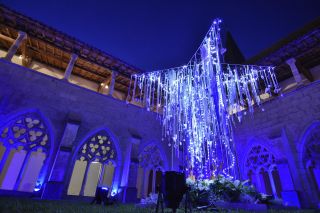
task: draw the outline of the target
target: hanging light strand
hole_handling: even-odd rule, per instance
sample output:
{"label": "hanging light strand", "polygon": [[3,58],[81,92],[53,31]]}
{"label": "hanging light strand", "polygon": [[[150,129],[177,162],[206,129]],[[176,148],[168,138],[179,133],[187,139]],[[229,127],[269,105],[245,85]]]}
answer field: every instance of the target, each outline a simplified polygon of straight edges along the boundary
{"label": "hanging light strand", "polygon": [[233,147],[232,132],[235,121],[241,121],[244,111],[254,112],[254,105],[261,105],[260,95],[264,93],[278,93],[280,89],[274,71],[274,67],[266,66],[231,64],[222,63],[221,56],[223,51],[220,35],[220,19],[216,19],[213,23],[200,46],[187,65],[179,67],[132,75],[133,85],[133,101],[143,106],[148,110],[153,110],[161,114],[163,140],[168,142],[168,146],[178,154],[181,147],[185,147],[188,173],[199,178],[208,178],[220,174],[230,177],[235,175],[235,157]]}

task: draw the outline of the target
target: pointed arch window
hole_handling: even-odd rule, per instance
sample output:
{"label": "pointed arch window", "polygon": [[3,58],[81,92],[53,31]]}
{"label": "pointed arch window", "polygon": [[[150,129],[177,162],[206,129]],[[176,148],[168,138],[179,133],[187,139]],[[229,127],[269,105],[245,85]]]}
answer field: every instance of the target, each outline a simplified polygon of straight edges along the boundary
{"label": "pointed arch window", "polygon": [[162,174],[164,170],[163,167],[163,160],[159,149],[156,145],[153,144],[147,145],[139,155],[139,165],[137,181],[137,186],[138,192],[137,197],[139,198],[146,197],[151,193],[156,193],[157,191],[157,186],[160,185],[161,181]]}
{"label": "pointed arch window", "polygon": [[319,193],[320,191],[320,124],[318,124],[308,131],[305,141],[303,155],[303,160],[307,170]]}
{"label": "pointed arch window", "polygon": [[253,146],[247,156],[245,163],[245,174],[247,174],[248,179],[250,179],[253,184],[257,187],[259,191],[270,195],[272,194],[277,197],[281,197],[281,184],[278,173],[275,163],[275,158],[273,154],[265,147],[261,145]]}
{"label": "pointed arch window", "polygon": [[95,196],[96,189],[98,185],[106,187],[110,189],[112,188],[114,174],[116,166],[117,153],[115,147],[114,143],[107,131],[101,130],[90,137],[86,140],[80,148],[76,155],[76,159],[74,165],[68,189],[68,195]]}
{"label": "pointed arch window", "polygon": [[32,112],[17,116],[0,128],[0,188],[7,190],[15,190],[27,192],[33,192],[36,186],[38,190],[43,182],[40,177],[41,173],[44,178],[44,165],[48,156],[51,142],[50,139],[50,133],[46,124],[38,113]]}

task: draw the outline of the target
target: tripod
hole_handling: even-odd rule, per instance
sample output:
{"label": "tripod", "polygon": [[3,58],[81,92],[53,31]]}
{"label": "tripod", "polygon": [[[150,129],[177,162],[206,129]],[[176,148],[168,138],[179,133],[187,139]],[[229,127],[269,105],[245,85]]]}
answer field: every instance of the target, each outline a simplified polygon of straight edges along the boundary
{"label": "tripod", "polygon": [[159,205],[161,205],[161,213],[164,213],[164,200],[162,191],[161,191],[159,186],[157,186],[158,194],[158,196],[156,208],[156,213],[160,212],[159,211]]}
{"label": "tripod", "polygon": [[[189,188],[187,188],[185,194],[185,205],[184,207],[185,211],[183,212],[188,213],[188,212],[192,213],[192,204],[190,199]],[[160,189],[158,192],[158,196],[156,208],[156,213],[159,213],[159,205],[161,208],[161,213],[164,213],[164,199],[163,194]],[[176,211],[176,209],[173,209],[173,212],[175,213]]]}

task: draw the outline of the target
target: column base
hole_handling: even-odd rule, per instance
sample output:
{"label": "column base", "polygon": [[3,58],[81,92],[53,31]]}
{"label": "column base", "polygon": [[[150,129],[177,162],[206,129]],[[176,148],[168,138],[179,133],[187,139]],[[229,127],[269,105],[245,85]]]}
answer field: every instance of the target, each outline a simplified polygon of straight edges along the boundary
{"label": "column base", "polygon": [[300,200],[298,194],[298,192],[293,190],[294,191],[282,191],[281,193],[283,201],[283,205],[285,206],[292,207],[296,207],[301,208],[301,205]]}
{"label": "column base", "polygon": [[121,193],[122,201],[124,203],[138,203],[139,201],[139,199],[137,197],[137,188],[135,187],[124,187]]}
{"label": "column base", "polygon": [[42,196],[42,199],[61,199],[63,195],[63,190],[64,186],[63,182],[54,181],[50,181],[45,184],[44,189]]}

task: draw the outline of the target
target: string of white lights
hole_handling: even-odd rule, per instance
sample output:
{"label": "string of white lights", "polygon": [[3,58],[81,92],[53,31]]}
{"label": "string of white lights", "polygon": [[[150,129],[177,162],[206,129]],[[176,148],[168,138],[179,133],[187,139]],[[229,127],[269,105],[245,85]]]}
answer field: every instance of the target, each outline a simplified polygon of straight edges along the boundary
{"label": "string of white lights", "polygon": [[161,114],[163,130],[163,139],[178,154],[183,146],[188,152],[184,153],[187,164],[186,170],[190,175],[194,175],[199,178],[209,178],[215,175],[222,174],[226,176],[235,176],[235,158],[233,146],[233,127],[236,120],[240,120],[244,110],[254,112],[254,104],[261,105],[260,93],[278,93],[280,89],[274,71],[274,67],[251,65],[227,64],[221,62],[222,49],[219,24],[221,20],[215,20],[200,46],[187,65],[168,69],[132,75],[133,87],[131,92],[129,91],[128,97],[132,96],[132,100],[144,106],[148,110],[153,110]]}

